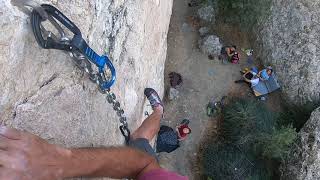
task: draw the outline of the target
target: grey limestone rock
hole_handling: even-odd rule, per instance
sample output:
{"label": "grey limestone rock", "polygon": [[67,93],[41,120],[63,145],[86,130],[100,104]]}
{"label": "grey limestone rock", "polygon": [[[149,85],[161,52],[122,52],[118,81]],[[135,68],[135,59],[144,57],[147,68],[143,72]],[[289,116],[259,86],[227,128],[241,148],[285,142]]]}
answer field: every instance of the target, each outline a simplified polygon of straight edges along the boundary
{"label": "grey limestone rock", "polygon": [[199,30],[199,32],[200,36],[204,36],[208,34],[210,29],[207,27],[201,27]]}
{"label": "grey limestone rock", "polygon": [[[58,50],[51,50],[41,49],[36,42],[32,32],[29,17],[24,14],[8,0],[0,0],[0,27],[0,119],[7,125],[32,132],[48,140],[52,143],[56,143],[70,147],[103,146],[123,144],[123,139],[119,130],[119,121],[112,107],[108,104],[104,95],[100,94],[95,85],[74,64],[69,55]],[[117,79],[115,84],[111,89],[117,96],[126,114],[131,130],[137,128],[143,120],[143,113],[147,103],[143,93],[145,87],[153,87],[163,96],[163,77],[167,46],[167,34],[172,8],[172,0],[161,1],[155,0],[132,1],[126,0],[99,0],[87,1],[83,0],[73,1],[52,0],[39,2],[53,4],[75,23],[81,30],[84,38],[93,49],[99,54],[107,54],[112,60],[117,71]]]}
{"label": "grey limestone rock", "polygon": [[179,91],[177,89],[170,87],[169,92],[169,98],[170,100],[174,100],[178,98],[179,98]]}
{"label": "grey limestone rock", "polygon": [[188,32],[192,32],[193,31],[193,27],[191,26],[187,23],[183,23],[181,27],[181,31],[185,33]]}
{"label": "grey limestone rock", "polygon": [[199,18],[207,22],[211,22],[214,23],[215,21],[215,10],[213,6],[211,5],[207,6],[204,6],[199,9],[198,10],[198,14]]}
{"label": "grey limestone rock", "polygon": [[287,161],[281,166],[282,175],[281,179],[286,180],[316,180],[320,179],[320,120],[320,108],[317,108],[312,114],[308,121],[299,133],[299,137],[294,150]]}
{"label": "grey limestone rock", "polygon": [[199,40],[199,47],[203,53],[210,55],[219,55],[222,47],[222,45],[219,38],[215,35],[208,35]]}
{"label": "grey limestone rock", "polygon": [[268,19],[261,22],[256,30],[257,38],[257,55],[267,64],[272,64],[275,68],[284,93],[287,99],[293,103],[300,104],[310,101],[316,102],[320,100],[320,62],[319,58],[320,54],[319,47],[320,49],[320,12],[319,10],[320,2],[311,0],[282,0],[278,1],[274,0],[270,11],[270,15]]}

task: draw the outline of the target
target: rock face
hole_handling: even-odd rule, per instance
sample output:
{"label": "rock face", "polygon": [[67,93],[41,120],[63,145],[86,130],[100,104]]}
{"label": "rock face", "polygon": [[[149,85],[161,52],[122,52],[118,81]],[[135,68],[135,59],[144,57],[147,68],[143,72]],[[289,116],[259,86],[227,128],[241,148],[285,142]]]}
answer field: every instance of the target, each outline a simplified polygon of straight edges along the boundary
{"label": "rock face", "polygon": [[319,9],[320,3],[319,1],[306,0],[274,0],[272,6],[269,18],[258,26],[261,26],[256,32],[258,40],[256,50],[259,50],[258,55],[266,64],[272,64],[275,68],[284,93],[287,99],[296,104],[302,104],[308,101],[320,101],[320,93],[319,89],[320,85],[320,63],[319,59],[320,51],[318,50],[320,46],[320,37],[319,33],[320,29],[320,13]]}
{"label": "rock face", "polygon": [[301,130],[299,134],[299,138],[294,152],[290,156],[291,158],[283,165],[282,170],[282,178],[280,179],[287,180],[316,180],[320,179],[320,143],[319,145],[320,139],[320,108],[317,108],[312,114],[309,120]]}
{"label": "rock face", "polygon": [[[100,94],[96,87],[73,63],[69,56],[61,51],[41,49],[37,44],[31,30],[29,18],[15,7],[7,0],[0,0],[0,24],[1,28],[0,35],[0,116],[2,121],[11,126],[30,131],[52,142],[71,147],[100,146],[123,144],[123,139],[119,130],[119,121],[111,106],[107,102],[104,95]],[[172,8],[172,0],[161,1],[157,0],[132,1],[126,0],[99,0],[87,1],[83,0],[73,1],[52,0],[44,2],[54,5],[75,23],[81,30],[84,38],[98,54],[107,54],[112,60],[117,71],[117,82],[112,88],[124,108],[131,129],[134,130],[144,118],[143,114],[146,103],[143,93],[144,88],[148,86],[154,88],[163,94],[163,82],[167,43],[166,39]]]}

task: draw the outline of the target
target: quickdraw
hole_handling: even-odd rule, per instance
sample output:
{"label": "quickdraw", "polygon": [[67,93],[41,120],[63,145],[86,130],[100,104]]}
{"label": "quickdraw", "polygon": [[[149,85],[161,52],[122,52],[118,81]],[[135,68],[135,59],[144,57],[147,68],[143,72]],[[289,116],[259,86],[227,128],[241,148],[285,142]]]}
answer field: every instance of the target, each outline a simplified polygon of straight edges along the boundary
{"label": "quickdraw", "polygon": [[[114,84],[116,77],[116,71],[110,59],[106,56],[100,56],[93,50],[89,46],[83,38],[80,30],[76,25],[54,6],[46,4],[38,5],[29,0],[22,2],[19,0],[13,0],[15,5],[23,9],[27,6],[32,8],[31,13],[26,13],[31,16],[31,22],[33,33],[38,44],[45,49],[53,49],[62,50],[69,53],[76,65],[83,71],[88,73],[90,80],[97,84],[101,93],[106,94],[106,99],[113,107],[119,117],[120,123],[120,130],[125,139],[126,143],[128,143],[130,136],[130,131],[128,127],[127,119],[124,115],[124,111],[120,106],[120,102],[116,100],[115,94],[110,91],[110,87]],[[74,36],[70,39],[64,29],[68,29]],[[56,31],[49,31],[44,27],[50,26]],[[65,28],[61,27],[61,23]],[[55,32],[59,35],[53,33]]]}
{"label": "quickdraw", "polygon": [[[31,19],[32,29],[37,42],[42,48],[47,49],[55,49],[67,51],[72,53],[72,56],[77,58],[76,64],[87,71],[92,70],[91,63],[95,64],[98,68],[97,79],[93,79],[99,84],[99,88],[103,91],[107,90],[114,84],[116,77],[116,73],[115,69],[113,65],[107,56],[100,56],[90,48],[86,42],[82,37],[82,35],[78,27],[70,20],[56,8],[50,5],[45,4],[41,5],[41,6],[48,15],[46,20],[34,9],[31,14]],[[48,20],[59,33],[59,38],[52,31],[47,31],[42,23]],[[72,39],[68,38],[66,34],[62,28],[56,20],[57,20],[62,24],[69,30],[74,34]],[[111,72],[111,77],[107,81],[106,72],[106,65]],[[82,61],[88,61],[84,63],[86,64],[81,64]],[[85,57],[78,58],[82,55]],[[88,70],[85,69],[88,68]]]}

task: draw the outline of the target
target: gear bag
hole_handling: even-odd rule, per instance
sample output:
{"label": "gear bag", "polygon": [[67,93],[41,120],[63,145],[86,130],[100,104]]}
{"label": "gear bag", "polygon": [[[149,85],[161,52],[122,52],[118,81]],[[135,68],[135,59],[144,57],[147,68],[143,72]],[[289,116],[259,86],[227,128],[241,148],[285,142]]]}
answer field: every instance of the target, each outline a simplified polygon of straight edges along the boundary
{"label": "gear bag", "polygon": [[170,127],[163,125],[160,128],[158,135],[158,137],[156,143],[156,151],[157,153],[164,152],[170,153],[180,147],[180,146],[177,133],[175,130]]}

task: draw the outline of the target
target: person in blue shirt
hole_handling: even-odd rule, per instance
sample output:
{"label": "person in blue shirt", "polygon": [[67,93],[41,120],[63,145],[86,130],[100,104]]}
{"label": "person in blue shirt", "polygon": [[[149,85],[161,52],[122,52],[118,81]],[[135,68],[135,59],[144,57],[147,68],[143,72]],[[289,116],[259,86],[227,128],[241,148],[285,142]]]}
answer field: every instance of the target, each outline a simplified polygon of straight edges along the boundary
{"label": "person in blue shirt", "polygon": [[272,67],[270,66],[268,66],[268,67],[262,70],[258,73],[258,75],[260,78],[260,79],[265,81],[268,80],[271,75],[272,75],[273,71]]}

